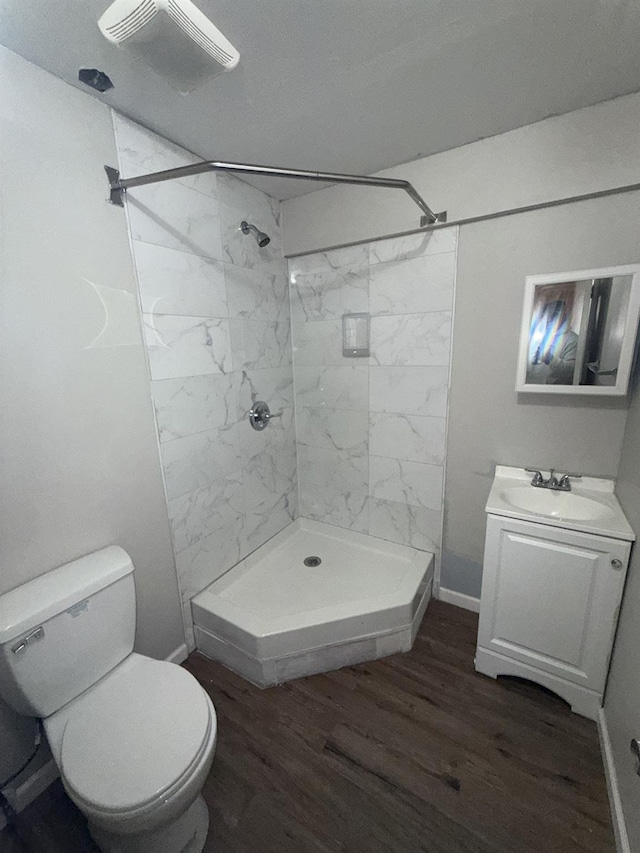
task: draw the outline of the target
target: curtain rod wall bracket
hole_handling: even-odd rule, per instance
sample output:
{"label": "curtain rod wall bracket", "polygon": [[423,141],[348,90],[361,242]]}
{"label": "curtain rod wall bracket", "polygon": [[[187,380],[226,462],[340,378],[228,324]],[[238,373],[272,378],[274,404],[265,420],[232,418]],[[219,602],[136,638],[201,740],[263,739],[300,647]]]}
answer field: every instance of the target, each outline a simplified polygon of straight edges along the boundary
{"label": "curtain rod wall bracket", "polygon": [[431,220],[427,215],[422,215],[420,218],[420,227],[424,227],[435,224],[447,223],[447,211],[442,211],[435,214],[435,220]]}
{"label": "curtain rod wall bracket", "polygon": [[210,171],[235,173],[287,178],[326,183],[339,183],[397,189],[405,191],[422,212],[420,223],[423,226],[446,221],[446,212],[435,214],[409,181],[398,179],[288,169],[277,167],[216,161],[205,161],[200,163],[129,178],[122,179],[118,170],[108,166],[104,167],[109,181],[110,203],[124,207],[124,194],[128,188],[166,181]]}
{"label": "curtain rod wall bracket", "polygon": [[111,204],[124,207],[124,196],[125,188],[120,185],[120,171],[114,168],[106,165],[104,167],[109,183],[109,188],[110,192],[108,200]]}

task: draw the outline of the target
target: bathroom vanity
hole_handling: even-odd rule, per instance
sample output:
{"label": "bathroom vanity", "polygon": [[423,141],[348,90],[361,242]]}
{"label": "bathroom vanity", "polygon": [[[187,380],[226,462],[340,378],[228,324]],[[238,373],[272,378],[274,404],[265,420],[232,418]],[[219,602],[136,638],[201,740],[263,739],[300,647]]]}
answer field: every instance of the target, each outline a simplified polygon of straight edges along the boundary
{"label": "bathroom vanity", "polygon": [[613,492],[613,481],[582,477],[571,490],[561,491],[532,486],[532,475],[521,469],[498,466],[486,509],[487,525],[476,664],[477,671],[490,676],[511,675],[527,678],[550,689],[567,701],[575,712],[595,720],[601,705],[634,532],[629,525]]}

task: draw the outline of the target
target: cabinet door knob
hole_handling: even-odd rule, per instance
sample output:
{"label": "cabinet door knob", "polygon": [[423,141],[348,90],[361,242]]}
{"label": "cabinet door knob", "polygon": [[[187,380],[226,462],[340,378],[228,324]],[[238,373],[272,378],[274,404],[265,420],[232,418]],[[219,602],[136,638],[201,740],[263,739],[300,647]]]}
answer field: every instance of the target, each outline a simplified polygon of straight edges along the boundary
{"label": "cabinet door knob", "polygon": [[611,561],[611,566],[616,569],[620,569],[623,565],[622,561],[614,557]]}

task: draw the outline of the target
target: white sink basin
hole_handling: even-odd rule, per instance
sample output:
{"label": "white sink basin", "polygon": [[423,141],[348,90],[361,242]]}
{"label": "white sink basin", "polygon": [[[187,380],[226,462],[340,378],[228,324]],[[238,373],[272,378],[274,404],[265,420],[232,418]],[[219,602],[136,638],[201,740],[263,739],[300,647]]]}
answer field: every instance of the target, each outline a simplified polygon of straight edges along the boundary
{"label": "white sink basin", "polygon": [[613,510],[607,505],[596,500],[571,493],[539,488],[528,485],[524,485],[503,489],[500,495],[501,499],[507,504],[522,510],[551,518],[581,521],[586,521],[603,519],[614,516]]}
{"label": "white sink basin", "polygon": [[635,536],[614,493],[614,482],[610,479],[583,476],[573,490],[568,492],[539,488],[531,486],[531,473],[521,468],[497,465],[493,482],[485,509],[489,514],[598,535],[633,541]]}

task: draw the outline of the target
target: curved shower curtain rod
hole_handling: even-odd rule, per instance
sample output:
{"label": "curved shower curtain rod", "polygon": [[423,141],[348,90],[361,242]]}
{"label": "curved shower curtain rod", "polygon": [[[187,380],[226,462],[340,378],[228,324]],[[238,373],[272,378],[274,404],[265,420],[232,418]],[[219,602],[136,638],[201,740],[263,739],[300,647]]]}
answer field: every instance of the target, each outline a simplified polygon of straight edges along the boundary
{"label": "curved shower curtain rod", "polygon": [[207,161],[199,163],[124,179],[116,168],[104,166],[109,181],[110,195],[109,202],[119,206],[124,206],[124,194],[129,188],[176,179],[209,171],[216,171],[271,176],[313,181],[382,187],[404,190],[421,210],[420,226],[424,226],[440,222],[446,222],[446,212],[434,213],[410,182],[401,179],[383,178],[301,170],[217,161]]}

